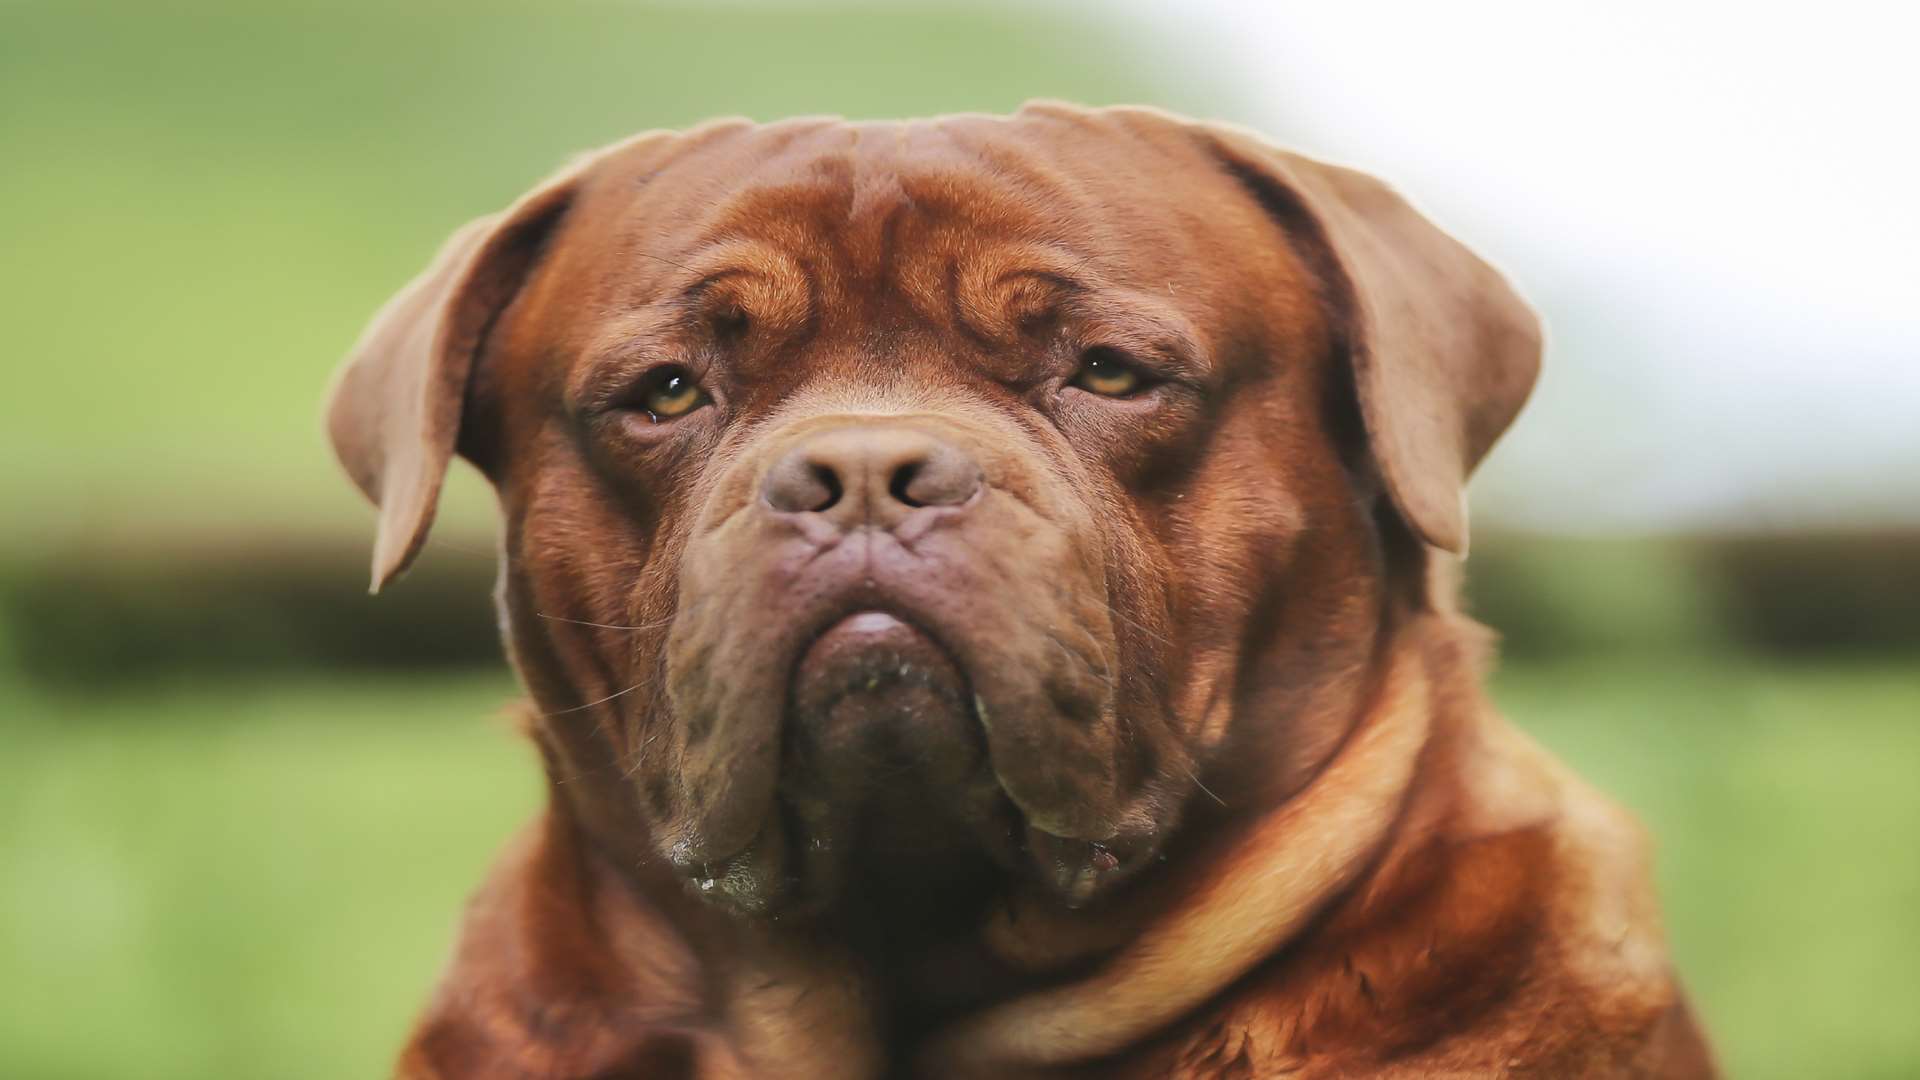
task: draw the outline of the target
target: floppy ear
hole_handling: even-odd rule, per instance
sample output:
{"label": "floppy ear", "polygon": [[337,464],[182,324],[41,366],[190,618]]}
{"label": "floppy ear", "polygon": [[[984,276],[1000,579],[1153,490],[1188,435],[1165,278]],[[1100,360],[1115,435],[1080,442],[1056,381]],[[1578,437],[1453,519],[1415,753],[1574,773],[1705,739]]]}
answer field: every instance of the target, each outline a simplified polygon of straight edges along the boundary
{"label": "floppy ear", "polygon": [[1419,214],[1389,187],[1372,177],[1273,148],[1246,132],[1207,127],[1217,157],[1280,224],[1328,288],[1339,331],[1351,360],[1356,392],[1368,443],[1394,507],[1418,536],[1430,545],[1464,556],[1468,541],[1465,483],[1472,470],[1518,413],[1537,377],[1541,351],[1540,322],[1499,273]]}
{"label": "floppy ear", "polygon": [[476,219],[454,233],[431,264],[379,311],[336,374],[326,422],[335,453],[356,485],[379,509],[371,589],[376,592],[406,569],[423,546],[433,518],[443,478],[459,439],[463,400],[474,360],[492,323],[518,291],[550,231],[573,198],[581,169],[576,166],[535,189],[505,212]]}

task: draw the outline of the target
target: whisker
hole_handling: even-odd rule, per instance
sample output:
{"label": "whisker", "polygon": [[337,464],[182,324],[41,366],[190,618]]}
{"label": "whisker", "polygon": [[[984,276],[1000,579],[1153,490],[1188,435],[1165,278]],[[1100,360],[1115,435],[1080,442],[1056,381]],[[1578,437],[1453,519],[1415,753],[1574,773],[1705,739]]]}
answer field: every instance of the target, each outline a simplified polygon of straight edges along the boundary
{"label": "whisker", "polygon": [[1205,785],[1194,770],[1190,763],[1182,762],[1182,768],[1198,788],[1222,807],[1227,807],[1227,803]]}
{"label": "whisker", "polygon": [[1082,666],[1091,674],[1096,675],[1110,690],[1116,685],[1111,662],[1092,635],[1082,631],[1096,648],[1094,650],[1100,661],[1100,667],[1096,668],[1088,657],[1070,647],[1050,630],[1042,628],[1042,633],[1065,655]]}
{"label": "whisker", "polygon": [[622,780],[631,780],[638,771],[644,762],[644,752],[658,737],[659,732],[655,732],[647,737],[632,753],[632,764],[622,771]]}
{"label": "whisker", "polygon": [[645,252],[630,252],[632,254],[684,270],[690,273],[696,273],[693,267],[683,263],[657,255]]}
{"label": "whisker", "polygon": [[649,685],[651,682],[639,682],[595,700],[580,705],[542,713],[543,718],[549,718],[593,708]]}
{"label": "whisker", "polygon": [[1140,623],[1139,619],[1135,619],[1111,603],[1106,604],[1106,612],[1112,619],[1116,619],[1130,626],[1168,648],[1173,648],[1173,643]]}
{"label": "whisker", "polygon": [[535,611],[537,617],[557,622],[603,629],[625,631],[642,631],[656,629],[670,625],[674,621],[672,617],[652,623],[633,625],[611,624],[578,619]]}
{"label": "whisker", "polygon": [[[1168,648],[1176,647],[1172,641],[1129,616],[1113,604],[1109,597],[1105,605],[1110,618],[1127,625]],[[1078,598],[1069,597],[1057,584],[1048,583],[1056,597]]]}

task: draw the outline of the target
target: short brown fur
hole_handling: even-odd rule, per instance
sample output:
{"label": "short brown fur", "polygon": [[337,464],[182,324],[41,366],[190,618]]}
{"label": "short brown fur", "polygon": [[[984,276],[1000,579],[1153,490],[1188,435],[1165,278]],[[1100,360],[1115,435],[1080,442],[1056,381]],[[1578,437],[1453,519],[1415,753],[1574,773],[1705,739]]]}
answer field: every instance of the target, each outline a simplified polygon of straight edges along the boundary
{"label": "short brown fur", "polygon": [[[1715,1076],[1712,1059],[1669,968],[1638,826],[1496,716],[1480,694],[1485,635],[1454,611],[1452,565],[1467,545],[1464,482],[1525,401],[1540,359],[1537,322],[1497,274],[1372,178],[1273,149],[1247,133],[1146,111],[1036,104],[1013,116],[859,125],[819,119],[646,134],[581,159],[502,213],[471,224],[378,316],[336,381],[328,427],[350,476],[380,508],[374,587],[396,578],[422,548],[444,469],[457,453],[487,473],[504,509],[501,615],[551,789],[548,810],[508,850],[471,903],[453,960],[398,1064],[405,1078]],[[704,395],[687,415],[647,419],[644,391],[668,371]],[[1142,391],[1108,397],[1083,381],[1094,361],[1145,373]]]}

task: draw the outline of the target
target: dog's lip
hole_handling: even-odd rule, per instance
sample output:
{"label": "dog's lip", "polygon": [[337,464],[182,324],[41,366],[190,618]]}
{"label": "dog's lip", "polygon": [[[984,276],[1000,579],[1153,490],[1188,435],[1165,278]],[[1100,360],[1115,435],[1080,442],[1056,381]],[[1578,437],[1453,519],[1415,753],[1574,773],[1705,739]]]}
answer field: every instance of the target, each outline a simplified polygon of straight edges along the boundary
{"label": "dog's lip", "polygon": [[882,650],[923,654],[930,660],[937,660],[958,669],[958,665],[947,650],[922,629],[891,611],[870,608],[855,611],[831,623],[804,643],[796,660],[796,682],[802,681],[808,668],[859,659],[860,654]]}
{"label": "dog's lip", "polygon": [[[863,653],[898,653],[926,671],[948,670],[951,674],[952,688],[971,715],[973,694],[968,670],[961,654],[925,621],[883,597],[872,596],[865,589],[851,593],[795,636],[788,678],[789,709],[802,703],[799,699],[812,669],[838,661],[858,667]],[[855,687],[830,688],[833,698]]]}
{"label": "dog's lip", "polygon": [[863,607],[832,622],[800,648],[790,676],[787,707],[790,724],[814,725],[874,723],[876,710],[884,711],[909,696],[925,700],[927,695],[950,702],[955,719],[971,728],[978,728],[970,681],[961,660],[934,635],[895,611]]}

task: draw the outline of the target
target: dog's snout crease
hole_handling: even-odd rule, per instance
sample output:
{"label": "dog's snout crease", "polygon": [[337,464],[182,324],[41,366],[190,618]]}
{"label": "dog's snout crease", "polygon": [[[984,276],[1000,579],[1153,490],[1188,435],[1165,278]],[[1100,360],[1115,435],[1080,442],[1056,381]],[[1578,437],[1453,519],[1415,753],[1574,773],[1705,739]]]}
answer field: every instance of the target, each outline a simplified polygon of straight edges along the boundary
{"label": "dog's snout crease", "polygon": [[911,428],[881,425],[844,426],[812,435],[786,451],[767,473],[762,492],[767,505],[781,513],[821,515],[843,531],[868,524],[892,530],[919,509],[964,506],[982,486],[981,470],[971,456],[949,442]]}

